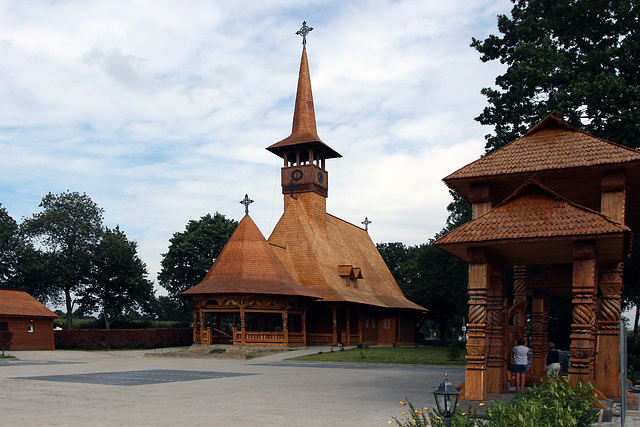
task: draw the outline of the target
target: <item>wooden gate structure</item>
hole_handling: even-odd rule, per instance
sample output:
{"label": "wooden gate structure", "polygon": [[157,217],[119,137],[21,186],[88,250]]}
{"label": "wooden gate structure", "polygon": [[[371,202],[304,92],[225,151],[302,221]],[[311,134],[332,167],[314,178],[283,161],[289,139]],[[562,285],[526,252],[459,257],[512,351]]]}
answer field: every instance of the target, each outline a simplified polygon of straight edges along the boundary
{"label": "wooden gate structure", "polygon": [[[548,325],[548,301],[551,296],[564,294],[572,296],[571,353],[569,373],[572,381],[591,382],[607,397],[620,397],[619,324],[621,314],[622,264],[630,252],[631,231],[640,229],[640,152],[587,134],[572,127],[553,113],[520,138],[445,177],[444,182],[472,206],[473,219],[433,243],[469,263],[469,300],[467,360],[463,397],[469,400],[485,399],[488,393],[500,393],[508,382],[507,359],[511,348],[517,339],[525,336],[525,321],[528,313],[532,323],[530,342],[533,352],[529,375],[535,379],[544,375]],[[504,284],[507,266],[514,266],[514,295],[511,301],[506,298]],[[552,267],[531,278],[527,266],[547,264]]]}

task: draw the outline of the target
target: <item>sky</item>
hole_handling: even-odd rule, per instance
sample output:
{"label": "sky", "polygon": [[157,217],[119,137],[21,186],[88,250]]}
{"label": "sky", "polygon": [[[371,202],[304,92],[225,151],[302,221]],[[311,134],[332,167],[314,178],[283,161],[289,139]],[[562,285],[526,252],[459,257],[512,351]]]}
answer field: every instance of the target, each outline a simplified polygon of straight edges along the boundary
{"label": "sky", "polygon": [[442,178],[484,154],[484,136],[493,130],[474,121],[488,102],[479,92],[506,69],[500,63],[481,63],[478,52],[469,46],[472,37],[482,39],[497,32],[497,14],[509,14],[512,4],[509,0],[242,1],[27,1],[0,0],[0,203],[18,223],[37,212],[43,195],[68,191],[85,193],[104,210],[105,226],[118,227],[138,243],[139,254],[154,281],[173,233],[184,231],[187,222],[217,211],[239,221],[245,213],[240,201],[246,193],[253,201],[249,214],[267,238],[284,210],[279,176],[282,160],[264,149],[290,135],[302,44],[297,32],[305,21],[313,29],[306,39],[319,138],[343,156],[325,163],[330,179],[328,212],[358,226],[367,218],[373,242],[426,243],[445,226],[450,197]]}

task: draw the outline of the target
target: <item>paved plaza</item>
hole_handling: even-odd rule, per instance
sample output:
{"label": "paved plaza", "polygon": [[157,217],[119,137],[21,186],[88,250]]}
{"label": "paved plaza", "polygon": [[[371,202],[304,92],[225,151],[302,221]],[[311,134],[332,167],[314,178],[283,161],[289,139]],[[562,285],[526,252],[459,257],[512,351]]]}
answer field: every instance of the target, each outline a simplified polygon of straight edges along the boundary
{"label": "paved plaza", "polygon": [[399,416],[403,409],[397,402],[408,399],[417,405],[434,406],[432,392],[443,379],[446,371],[454,384],[462,383],[464,376],[464,367],[454,367],[363,364],[305,363],[283,360],[297,355],[313,353],[325,348],[309,348],[247,360],[225,360],[144,356],[144,351],[89,352],[83,351],[11,352],[18,360],[0,362],[0,426],[9,426],[237,426],[386,426],[392,415]]}

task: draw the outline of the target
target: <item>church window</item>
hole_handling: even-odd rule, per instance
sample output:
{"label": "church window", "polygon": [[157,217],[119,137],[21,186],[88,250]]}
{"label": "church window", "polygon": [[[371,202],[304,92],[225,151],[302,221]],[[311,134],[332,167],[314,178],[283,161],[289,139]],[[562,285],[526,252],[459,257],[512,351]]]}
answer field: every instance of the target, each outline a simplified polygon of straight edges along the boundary
{"label": "church window", "polygon": [[384,324],[385,329],[389,329],[390,327],[390,323],[389,319],[385,319]]}
{"label": "church window", "polygon": [[31,324],[29,324],[28,327],[28,332],[30,333],[34,332],[34,326]]}

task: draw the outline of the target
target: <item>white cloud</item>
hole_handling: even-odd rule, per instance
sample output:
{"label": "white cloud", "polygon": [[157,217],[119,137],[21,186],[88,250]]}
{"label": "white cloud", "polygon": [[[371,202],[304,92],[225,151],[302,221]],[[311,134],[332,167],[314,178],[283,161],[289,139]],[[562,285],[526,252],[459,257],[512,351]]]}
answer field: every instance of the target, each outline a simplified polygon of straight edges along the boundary
{"label": "white cloud", "polygon": [[279,182],[280,159],[263,149],[290,134],[302,39],[294,35],[304,19],[314,28],[307,41],[319,136],[345,157],[326,162],[331,178],[328,211],[359,226],[365,215],[373,221],[369,229],[374,242],[402,241],[408,244],[424,243],[444,226],[449,195],[441,178],[481,155],[484,145],[483,136],[490,131],[473,121],[486,103],[479,90],[491,84],[502,68],[499,64],[482,64],[469,44],[472,36],[483,38],[496,30],[496,14],[510,11],[511,2],[486,0],[438,2],[415,0],[263,2],[184,1],[26,2],[0,1],[0,151],[0,201],[16,219],[36,213],[39,200],[48,192],[85,191],[104,209],[107,225],[117,225],[135,241],[154,278],[172,233],[183,230],[187,221],[215,211],[239,220],[244,212],[239,202],[246,192],[255,200],[250,214],[267,237],[282,212],[282,197]]}

